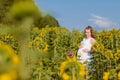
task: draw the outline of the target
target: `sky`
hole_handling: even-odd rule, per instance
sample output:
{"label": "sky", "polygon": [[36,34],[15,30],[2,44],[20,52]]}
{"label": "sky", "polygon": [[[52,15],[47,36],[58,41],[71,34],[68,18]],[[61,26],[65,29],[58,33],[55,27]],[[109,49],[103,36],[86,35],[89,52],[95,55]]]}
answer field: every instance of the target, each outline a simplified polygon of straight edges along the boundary
{"label": "sky", "polygon": [[105,29],[107,29],[108,30],[113,28],[120,29],[120,0],[35,0],[36,5],[37,5],[42,13],[45,14],[49,13],[50,14],[57,19],[61,27],[62,25],[70,30],[76,29],[79,30],[84,30],[85,27],[89,25],[93,27],[94,29],[99,31]]}

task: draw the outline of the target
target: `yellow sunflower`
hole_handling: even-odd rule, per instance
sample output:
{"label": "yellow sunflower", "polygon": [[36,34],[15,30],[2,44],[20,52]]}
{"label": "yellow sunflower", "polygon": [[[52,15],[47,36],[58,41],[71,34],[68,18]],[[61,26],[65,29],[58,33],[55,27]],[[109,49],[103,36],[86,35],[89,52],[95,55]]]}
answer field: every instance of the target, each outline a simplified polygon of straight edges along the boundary
{"label": "yellow sunflower", "polygon": [[110,73],[108,72],[104,72],[103,79],[104,80],[108,80],[109,76]]}
{"label": "yellow sunflower", "polygon": [[118,80],[120,80],[120,70],[118,73]]}
{"label": "yellow sunflower", "polygon": [[10,46],[6,44],[1,41],[0,42],[0,67],[1,65],[0,72],[0,80],[17,80],[17,73],[16,68],[19,63],[19,58],[17,54],[15,52]]}
{"label": "yellow sunflower", "polygon": [[60,68],[60,75],[63,79],[64,80],[71,80],[69,79],[75,80],[79,80],[85,77],[86,73],[86,67],[79,62],[78,63],[76,57],[74,54],[71,58],[71,54],[69,57],[67,54],[67,60],[61,63]]}
{"label": "yellow sunflower", "polygon": [[29,48],[30,47],[34,47],[39,51],[44,50],[42,51],[47,51],[48,50],[48,46],[49,46],[43,39],[39,37],[35,37],[35,39],[28,43]]}

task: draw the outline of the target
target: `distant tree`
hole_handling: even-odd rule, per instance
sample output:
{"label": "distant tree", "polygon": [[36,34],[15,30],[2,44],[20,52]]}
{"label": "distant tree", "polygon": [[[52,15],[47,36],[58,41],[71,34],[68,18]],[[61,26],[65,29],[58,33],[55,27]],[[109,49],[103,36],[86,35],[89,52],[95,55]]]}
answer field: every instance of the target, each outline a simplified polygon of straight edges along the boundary
{"label": "distant tree", "polygon": [[0,23],[9,24],[17,24],[21,22],[21,21],[27,17],[32,17],[34,20],[34,26],[41,28],[45,27],[47,25],[50,27],[59,26],[59,23],[58,22],[52,15],[48,14],[46,16],[42,17],[41,13],[42,15],[42,13],[35,3],[34,0],[0,0]]}
{"label": "distant tree", "polygon": [[13,5],[14,1],[15,0],[0,0],[0,23],[4,22],[3,21],[3,19],[6,15],[6,14],[11,6]]}
{"label": "distant tree", "polygon": [[52,16],[49,14],[46,15],[46,16],[42,18],[38,26],[40,28],[42,28],[46,26],[47,24],[49,27],[53,27],[57,26],[58,28],[59,24],[58,21]]}

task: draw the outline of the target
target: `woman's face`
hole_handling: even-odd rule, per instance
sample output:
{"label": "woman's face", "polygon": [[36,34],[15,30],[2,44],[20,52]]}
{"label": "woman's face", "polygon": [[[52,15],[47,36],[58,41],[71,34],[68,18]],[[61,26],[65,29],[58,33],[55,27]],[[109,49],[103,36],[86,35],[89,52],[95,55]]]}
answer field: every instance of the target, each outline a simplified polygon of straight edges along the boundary
{"label": "woman's face", "polygon": [[85,32],[85,34],[87,38],[91,37],[91,30],[90,29],[86,29]]}

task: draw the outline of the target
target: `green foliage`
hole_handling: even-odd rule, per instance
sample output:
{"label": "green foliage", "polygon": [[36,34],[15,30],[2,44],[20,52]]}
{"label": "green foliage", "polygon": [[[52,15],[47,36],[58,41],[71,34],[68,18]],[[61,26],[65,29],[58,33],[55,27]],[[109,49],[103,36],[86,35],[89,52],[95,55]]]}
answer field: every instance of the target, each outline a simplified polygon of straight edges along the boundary
{"label": "green foliage", "polygon": [[33,0],[11,0],[13,1],[5,0],[0,0],[0,23],[9,24],[9,25],[13,24],[11,25],[17,24],[21,24],[23,20],[27,17],[30,17],[34,19],[34,26],[41,28],[46,27],[44,26],[49,25],[49,27],[52,27],[57,26],[58,28],[59,24],[58,22],[52,15],[48,14],[44,16],[40,15],[43,14],[40,10],[36,5]]}
{"label": "green foliage", "polygon": [[[0,58],[1,58],[0,63],[1,68],[0,69],[0,73],[3,73],[13,68],[12,64],[12,60],[10,56],[7,52],[8,51],[5,51],[0,45],[0,55],[1,53]],[[7,66],[8,65],[10,66]]]}
{"label": "green foliage", "polygon": [[108,30],[102,30],[102,31],[98,33],[97,38],[97,40],[105,46],[105,48],[115,50],[116,52],[116,49],[120,49],[120,44],[119,46],[120,39],[120,35],[119,37],[120,30],[113,29],[111,30],[106,31]]}
{"label": "green foliage", "polygon": [[29,1],[17,1],[19,2],[15,2],[10,9],[6,16],[7,19],[4,20],[8,20],[8,23],[14,23],[15,25],[16,22],[20,22],[27,17],[31,17],[35,20],[39,19],[41,17],[41,13],[38,8],[34,3],[35,2]]}
{"label": "green foliage", "polygon": [[[113,80],[117,80],[117,73],[119,72],[119,68],[118,67],[120,63],[119,61],[120,59],[118,56],[120,48],[118,45],[119,41],[119,37],[118,35],[120,34],[118,34],[120,31],[120,30],[119,30],[111,29],[113,30],[106,31],[104,30],[96,34],[97,35],[96,38],[98,42],[98,43],[93,46],[93,47],[95,51],[92,52],[93,58],[92,57],[93,61],[94,62],[91,62],[89,70],[89,75],[90,77],[91,75],[90,80],[92,79],[95,80],[102,80],[104,75],[102,75],[106,72],[108,72],[109,75],[107,75],[108,79]],[[114,75],[111,74],[115,73],[114,74]],[[97,74],[94,74],[95,73]],[[93,77],[94,76],[96,77]]]}
{"label": "green foliage", "polygon": [[57,26],[58,28],[59,24],[58,21],[52,16],[49,14],[45,15],[38,23],[35,24],[38,25],[38,26],[40,29],[45,27],[47,24],[49,27],[53,27]]}
{"label": "green foliage", "polygon": [[[6,25],[0,24],[0,41],[2,41],[6,43],[12,47],[15,51],[17,54],[19,50],[19,46],[18,48],[19,45],[17,41],[14,37],[13,34],[12,35],[9,31],[11,30],[9,26],[8,28],[8,25]],[[3,29],[3,27],[4,27],[4,28]]]}
{"label": "green foliage", "polygon": [[6,14],[9,10],[9,9],[12,5],[14,1],[15,0],[0,0],[0,23],[4,22],[4,20],[3,20],[6,15]]}
{"label": "green foliage", "polygon": [[39,64],[38,62],[34,68],[33,67],[33,71],[34,71],[32,75],[31,80],[37,80],[35,79],[40,80],[49,80],[56,79],[60,79],[59,74],[58,76],[58,71],[59,65],[58,64],[58,60],[54,58],[51,58],[49,57],[50,53],[43,53],[41,54],[45,56],[40,56],[39,60]]}

